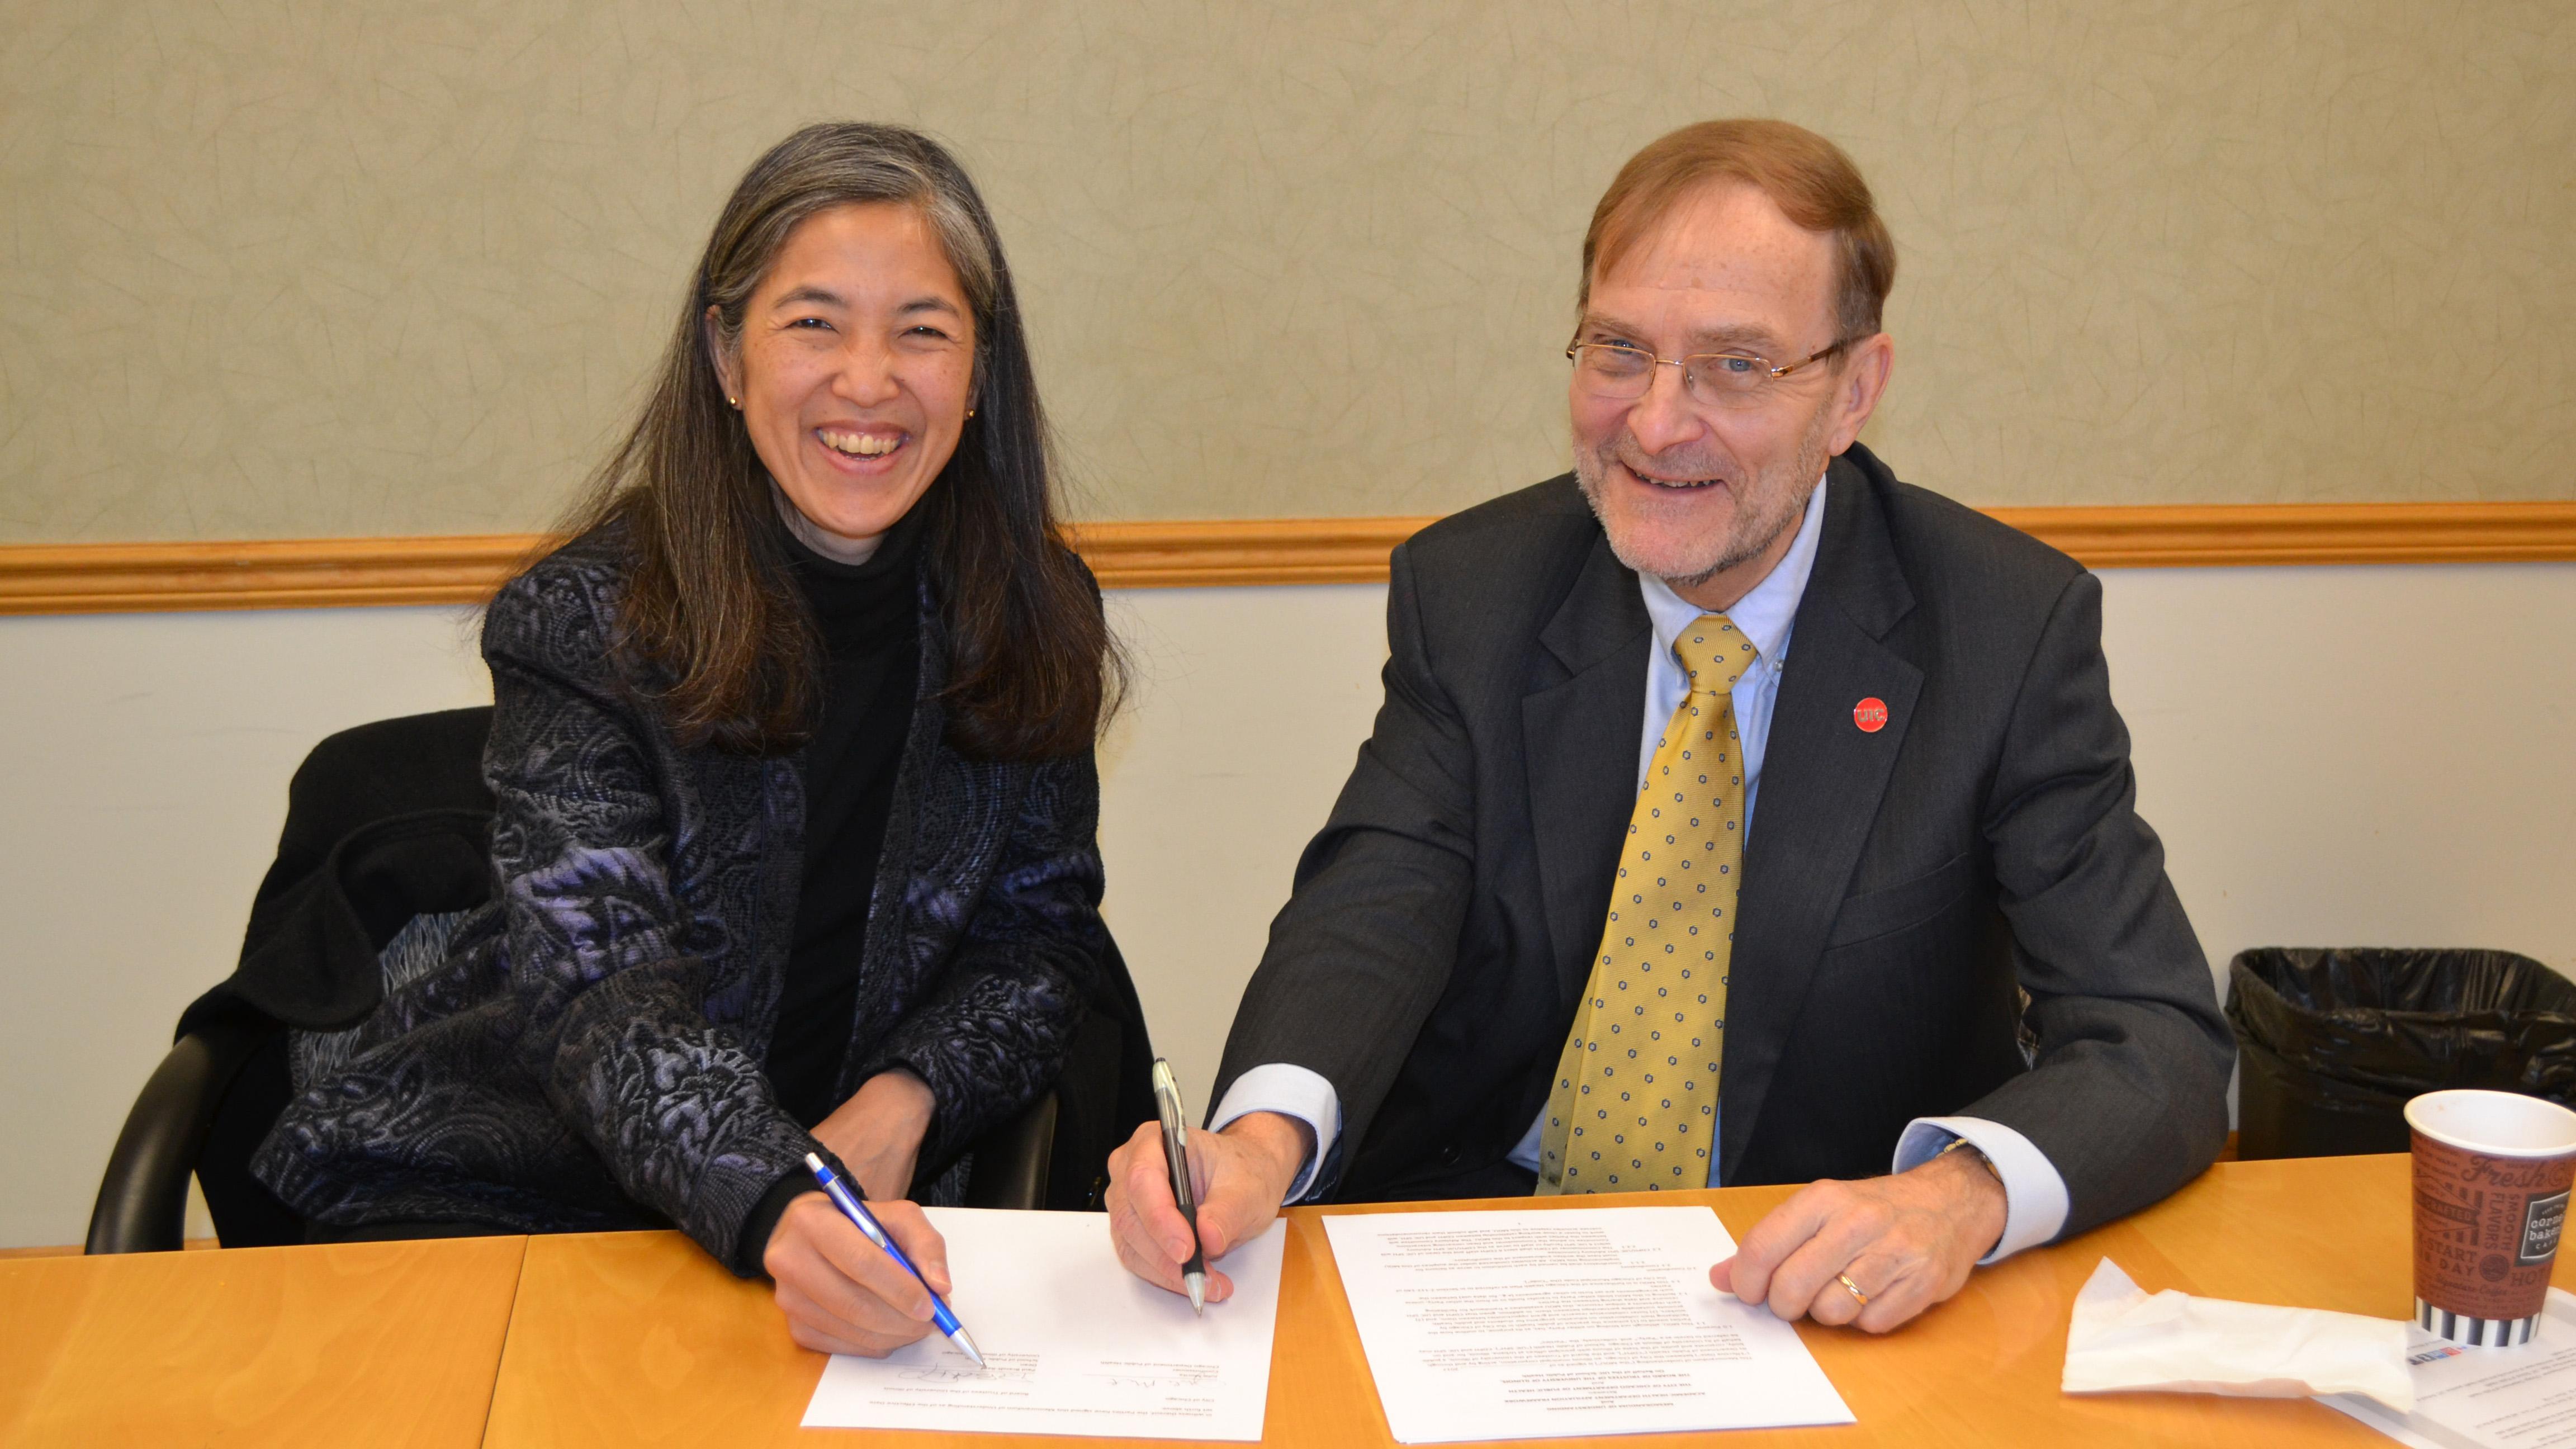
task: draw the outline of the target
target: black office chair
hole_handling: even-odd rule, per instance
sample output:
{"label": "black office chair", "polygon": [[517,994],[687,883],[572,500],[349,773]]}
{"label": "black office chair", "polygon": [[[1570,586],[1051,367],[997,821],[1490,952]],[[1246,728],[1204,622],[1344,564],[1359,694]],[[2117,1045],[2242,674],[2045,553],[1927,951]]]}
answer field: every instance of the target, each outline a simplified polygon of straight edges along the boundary
{"label": "black office chair", "polygon": [[[180,1249],[188,1181],[197,1178],[224,1246],[301,1243],[308,1225],[248,1174],[248,1162],[291,1096],[287,1030],[332,1031],[355,1025],[382,999],[381,952],[416,917],[471,910],[489,898],[488,826],[493,804],[479,771],[492,711],[487,707],[377,721],[336,734],[318,744],[294,776],[278,855],[255,896],[239,970],[183,1012],[173,1048],[143,1086],[112,1152],[91,1219],[86,1250],[96,1254]],[[1108,1155],[1139,1122],[1152,1116],[1150,1046],[1131,979],[1113,942],[1106,945],[1098,989],[1053,1092],[976,1142],[964,1197],[973,1206],[1082,1210],[1100,1207]]]}

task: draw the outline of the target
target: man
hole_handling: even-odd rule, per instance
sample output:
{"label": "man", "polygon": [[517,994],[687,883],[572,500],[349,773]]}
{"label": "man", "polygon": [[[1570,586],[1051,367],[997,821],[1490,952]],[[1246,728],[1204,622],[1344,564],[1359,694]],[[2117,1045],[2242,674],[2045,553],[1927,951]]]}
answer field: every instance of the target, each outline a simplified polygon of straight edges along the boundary
{"label": "man", "polygon": [[[1192,1138],[1208,1257],[1260,1232],[1284,1201],[1413,1199],[1817,1180],[1755,1226],[1712,1282],[1786,1316],[1885,1332],[1958,1291],[1975,1265],[2146,1206],[2203,1169],[2223,1140],[2231,1046],[2208,971],[2135,803],[2125,732],[2108,696],[2097,581],[2067,557],[1956,504],[1902,484],[1856,440],[1887,385],[1894,347],[1879,325],[1894,252],[1859,173],[1832,143],[1784,122],[1724,121],[1685,127],[1632,158],[1597,207],[1587,239],[1570,397],[1576,471],[1431,526],[1393,556],[1385,705],[1331,818],[1307,850],[1226,1046],[1212,1128]],[[1154,1134],[1143,1130],[1113,1159],[1112,1232],[1130,1270],[1175,1291],[1189,1246]]]}

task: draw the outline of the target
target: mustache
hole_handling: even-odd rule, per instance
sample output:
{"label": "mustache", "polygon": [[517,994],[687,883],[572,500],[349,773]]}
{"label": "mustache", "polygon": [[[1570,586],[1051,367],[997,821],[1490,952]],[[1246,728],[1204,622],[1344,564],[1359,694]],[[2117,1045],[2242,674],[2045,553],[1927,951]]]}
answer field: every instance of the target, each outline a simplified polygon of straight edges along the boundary
{"label": "mustache", "polygon": [[1615,462],[1641,477],[1671,480],[1738,482],[1742,476],[1739,470],[1721,458],[1686,448],[1676,449],[1660,455],[1648,452],[1638,445],[1632,435],[1624,431],[1595,450],[1597,460],[1604,463]]}

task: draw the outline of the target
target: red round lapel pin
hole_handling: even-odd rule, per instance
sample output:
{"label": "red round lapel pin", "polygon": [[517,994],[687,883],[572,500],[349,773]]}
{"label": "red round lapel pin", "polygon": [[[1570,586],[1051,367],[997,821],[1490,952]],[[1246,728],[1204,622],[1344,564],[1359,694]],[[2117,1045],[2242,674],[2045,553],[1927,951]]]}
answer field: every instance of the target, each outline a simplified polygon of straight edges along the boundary
{"label": "red round lapel pin", "polygon": [[1853,721],[1857,728],[1865,733],[1876,733],[1883,729],[1888,721],[1889,713],[1886,703],[1875,695],[1861,699],[1855,706],[1853,712]]}

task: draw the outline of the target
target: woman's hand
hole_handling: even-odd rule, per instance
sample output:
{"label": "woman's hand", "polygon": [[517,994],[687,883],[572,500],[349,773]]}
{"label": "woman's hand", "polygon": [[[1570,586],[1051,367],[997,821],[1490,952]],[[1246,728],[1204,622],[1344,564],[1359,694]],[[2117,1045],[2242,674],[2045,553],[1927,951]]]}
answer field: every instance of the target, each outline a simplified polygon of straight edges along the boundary
{"label": "woman's hand", "polygon": [[891,1070],[869,1078],[855,1094],[814,1128],[812,1134],[853,1171],[866,1198],[872,1202],[908,1196],[919,1152],[936,1105],[928,1085],[909,1071]]}
{"label": "woman's hand", "polygon": [[[781,1216],[764,1252],[763,1267],[775,1282],[775,1298],[798,1345],[815,1351],[881,1357],[931,1332],[933,1309],[928,1291],[890,1255],[870,1242],[819,1190],[796,1197]],[[939,1293],[946,1294],[951,1288],[943,1241],[917,1205],[905,1201],[871,1202],[870,1212]]]}

